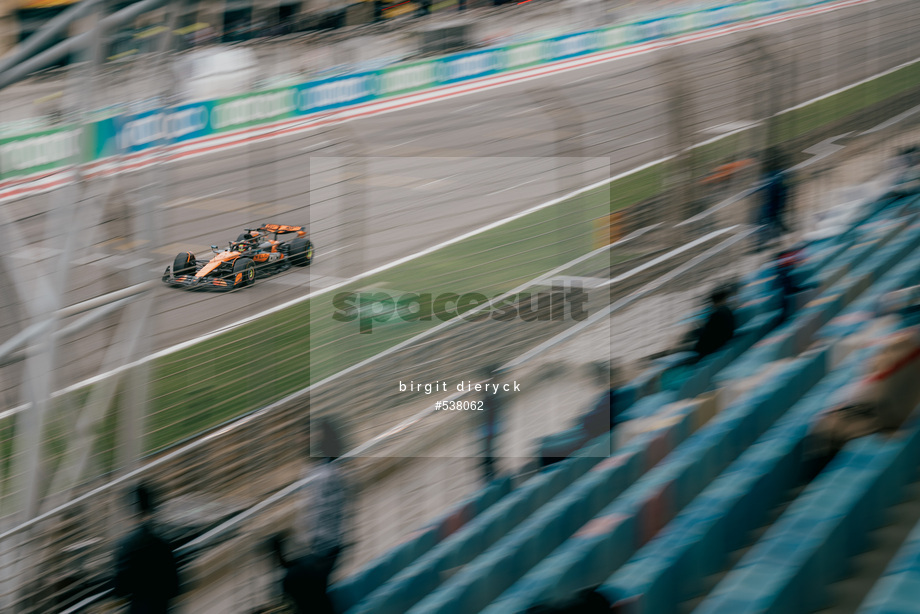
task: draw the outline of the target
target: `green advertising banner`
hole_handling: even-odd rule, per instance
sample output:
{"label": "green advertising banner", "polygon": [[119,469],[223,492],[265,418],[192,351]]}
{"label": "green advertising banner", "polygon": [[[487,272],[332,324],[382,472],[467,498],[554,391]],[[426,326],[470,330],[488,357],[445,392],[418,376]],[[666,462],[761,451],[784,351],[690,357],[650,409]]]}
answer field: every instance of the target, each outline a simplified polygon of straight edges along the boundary
{"label": "green advertising banner", "polygon": [[217,133],[249,127],[293,117],[296,110],[296,92],[294,88],[287,87],[255,93],[246,94],[215,100],[210,110],[210,128],[213,133]]}
{"label": "green advertising banner", "polygon": [[87,156],[80,156],[85,128],[77,125],[8,138],[0,139],[0,179],[31,174],[62,167],[76,163]]}
{"label": "green advertising banner", "polygon": [[377,97],[385,97],[413,92],[429,88],[436,84],[436,64],[432,61],[422,61],[385,68],[379,71],[376,92]]}
{"label": "green advertising banner", "polygon": [[533,42],[511,45],[505,47],[502,54],[504,59],[503,66],[503,70],[514,70],[526,68],[538,65],[545,61],[545,45],[543,41],[537,41]]}

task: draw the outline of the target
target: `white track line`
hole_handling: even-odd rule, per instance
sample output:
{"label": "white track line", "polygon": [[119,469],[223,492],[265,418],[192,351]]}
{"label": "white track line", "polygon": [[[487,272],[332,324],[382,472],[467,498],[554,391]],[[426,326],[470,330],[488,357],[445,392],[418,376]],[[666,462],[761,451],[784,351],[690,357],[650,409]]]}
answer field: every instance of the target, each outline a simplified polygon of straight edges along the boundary
{"label": "white track line", "polygon": [[670,251],[624,273],[606,281],[602,286],[609,286],[618,283],[661,263],[694,247],[736,229],[737,225],[714,231]]}

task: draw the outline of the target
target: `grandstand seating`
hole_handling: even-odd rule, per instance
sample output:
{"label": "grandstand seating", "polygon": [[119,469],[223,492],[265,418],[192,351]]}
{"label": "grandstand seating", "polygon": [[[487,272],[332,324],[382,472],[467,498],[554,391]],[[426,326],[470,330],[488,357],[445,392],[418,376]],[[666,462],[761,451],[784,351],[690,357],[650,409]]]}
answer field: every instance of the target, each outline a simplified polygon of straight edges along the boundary
{"label": "grandstand seating", "polygon": [[[605,583],[604,591],[612,600],[626,600],[636,603],[650,601],[647,611],[675,612],[679,601],[693,597],[699,592],[705,575],[714,572],[731,551],[740,546],[748,532],[756,527],[764,512],[777,504],[785,491],[794,486],[805,434],[812,418],[824,407],[833,405],[842,385],[851,379],[858,366],[864,362],[866,350],[859,355],[852,356],[796,405],[686,508],[661,534],[638,553],[633,561],[622,568]],[[877,289],[880,293],[916,282],[920,277],[920,252],[905,260],[880,281]],[[867,324],[869,319],[849,320],[843,332],[850,336]],[[876,295],[865,297],[853,307],[851,313],[860,313]]]}
{"label": "grandstand seating", "polygon": [[908,537],[895,557],[890,563],[883,576],[875,585],[858,610],[859,614],[908,614],[916,611],[920,598],[920,523],[918,523]]}
{"label": "grandstand seating", "polygon": [[749,448],[680,513],[660,534],[637,553],[634,558],[606,581],[601,590],[613,602],[624,602],[642,606],[643,611],[676,612],[680,602],[698,595],[706,575],[716,572],[732,551],[741,546],[746,535],[760,523],[767,511],[776,505],[787,490],[793,487],[801,476],[798,469],[806,432],[812,418],[834,399],[834,392],[851,377],[857,361],[825,378]]}
{"label": "grandstand seating", "polygon": [[343,611],[351,607],[388,579],[398,570],[406,566],[488,508],[510,491],[512,482],[507,476],[496,480],[438,519],[407,537],[401,544],[380,557],[357,573],[331,587],[330,593],[339,610]]}
{"label": "grandstand seating", "polygon": [[[780,299],[767,266],[742,281],[737,294],[738,334],[726,348],[688,369],[669,358],[658,361],[624,388],[630,403],[618,432],[586,443],[576,426],[542,443],[576,453],[512,488],[506,480],[487,488],[458,522],[436,523],[333,589],[337,603],[351,614],[521,612],[534,603],[563,598],[584,587],[601,584],[601,592],[628,612],[676,612],[683,601],[705,594],[705,577],[729,566],[730,556],[802,480],[801,463],[808,430],[818,413],[838,402],[840,391],[875,349],[856,349],[853,337],[869,329],[878,297],[889,291],[920,283],[920,198],[885,198],[871,205],[847,233],[807,245],[799,279],[813,286],[792,318],[780,323]],[[852,441],[795,500],[701,604],[698,612],[803,612],[827,605],[822,588],[847,573],[846,559],[866,547],[866,536],[905,485],[914,480],[920,454],[920,411],[894,437],[872,436]],[[920,526],[863,605],[864,612],[907,612],[906,605],[920,603]],[[694,313],[685,322],[690,325],[703,314]]]}
{"label": "grandstand seating", "polygon": [[758,612],[795,614],[813,611],[828,606],[824,586],[845,575],[847,558],[864,550],[868,531],[879,523],[884,508],[891,504],[905,483],[913,481],[920,456],[920,423],[915,416],[903,428],[898,437],[871,436],[855,440],[846,447],[785,513],[698,609],[701,614]]}

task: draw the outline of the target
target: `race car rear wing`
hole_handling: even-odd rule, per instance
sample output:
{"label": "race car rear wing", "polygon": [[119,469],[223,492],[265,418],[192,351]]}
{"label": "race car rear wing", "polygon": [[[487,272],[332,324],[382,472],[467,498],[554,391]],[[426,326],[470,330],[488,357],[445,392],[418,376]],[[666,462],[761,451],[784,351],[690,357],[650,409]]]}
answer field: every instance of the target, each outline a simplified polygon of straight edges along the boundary
{"label": "race car rear wing", "polygon": [[306,235],[306,228],[302,226],[293,226],[274,224],[265,224],[256,230],[277,234],[297,233],[301,236]]}

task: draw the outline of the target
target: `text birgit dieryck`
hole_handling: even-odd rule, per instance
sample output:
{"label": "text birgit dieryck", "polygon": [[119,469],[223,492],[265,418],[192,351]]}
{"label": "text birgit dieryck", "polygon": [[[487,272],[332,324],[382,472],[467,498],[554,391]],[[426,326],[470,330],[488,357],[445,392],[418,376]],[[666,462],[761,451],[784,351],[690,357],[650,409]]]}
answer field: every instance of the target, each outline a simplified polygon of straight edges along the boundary
{"label": "text birgit dieryck", "polygon": [[[506,392],[520,392],[520,387],[516,380],[509,383],[500,384],[494,383],[476,383],[469,381],[461,381],[456,386],[457,392],[470,392],[475,391],[490,392],[495,395],[500,390]],[[399,381],[399,392],[411,391],[423,392],[428,395],[434,392],[445,392],[449,389],[445,381],[422,384],[417,384],[413,381],[406,383]]]}

